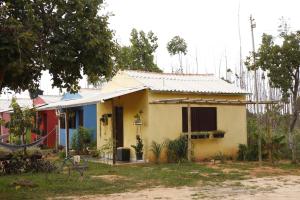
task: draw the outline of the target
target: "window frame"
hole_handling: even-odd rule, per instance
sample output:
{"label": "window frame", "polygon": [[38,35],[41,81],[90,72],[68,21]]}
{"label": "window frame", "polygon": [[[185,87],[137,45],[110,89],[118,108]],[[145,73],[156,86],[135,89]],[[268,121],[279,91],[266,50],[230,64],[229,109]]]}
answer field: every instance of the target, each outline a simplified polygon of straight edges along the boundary
{"label": "window frame", "polygon": [[[213,131],[217,130],[217,107],[191,107],[191,132],[204,132]],[[188,124],[187,107],[182,107],[182,132],[187,134],[188,130]],[[201,116],[201,112],[205,114],[205,113],[209,115]],[[202,121],[205,123],[200,123],[198,122]]]}

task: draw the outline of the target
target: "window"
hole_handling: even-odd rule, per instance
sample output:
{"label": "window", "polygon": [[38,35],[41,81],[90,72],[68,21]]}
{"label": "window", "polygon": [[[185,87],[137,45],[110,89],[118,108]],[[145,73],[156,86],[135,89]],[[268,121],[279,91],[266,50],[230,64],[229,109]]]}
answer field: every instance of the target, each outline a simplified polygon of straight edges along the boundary
{"label": "window", "polygon": [[[216,108],[214,107],[192,107],[191,110],[191,131],[193,132],[206,131],[210,131],[217,130],[217,115]],[[188,130],[188,124],[187,107],[183,107],[182,110],[182,132],[187,132]]]}
{"label": "window", "polygon": [[74,111],[70,111],[68,114],[68,123],[69,129],[76,129],[76,112]]}
{"label": "window", "polygon": [[79,110],[78,112],[79,116],[79,126],[83,126],[83,110]]}
{"label": "window", "polygon": [[65,129],[65,115],[60,115],[60,127],[61,129]]}

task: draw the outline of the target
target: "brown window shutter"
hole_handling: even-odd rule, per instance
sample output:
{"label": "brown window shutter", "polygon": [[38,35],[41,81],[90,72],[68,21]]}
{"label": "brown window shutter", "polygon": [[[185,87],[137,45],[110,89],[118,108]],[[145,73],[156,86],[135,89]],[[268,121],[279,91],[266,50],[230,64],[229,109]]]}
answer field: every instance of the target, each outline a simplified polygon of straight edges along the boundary
{"label": "brown window shutter", "polygon": [[[210,131],[217,130],[217,111],[216,107],[192,107],[191,110],[191,131],[193,132],[206,131]],[[182,110],[182,132],[187,132],[188,130],[188,126],[187,117],[188,119],[187,112],[187,107],[183,107]]]}
{"label": "brown window shutter", "polygon": [[182,131],[183,133],[188,132],[188,121],[187,117],[188,119],[187,112],[187,107],[182,107]]}

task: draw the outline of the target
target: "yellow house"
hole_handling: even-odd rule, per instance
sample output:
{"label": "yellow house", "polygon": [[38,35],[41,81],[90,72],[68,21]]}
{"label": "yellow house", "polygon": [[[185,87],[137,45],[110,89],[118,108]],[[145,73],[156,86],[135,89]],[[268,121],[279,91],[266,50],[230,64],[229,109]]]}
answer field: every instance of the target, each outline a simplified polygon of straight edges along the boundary
{"label": "yellow house", "polygon": [[[187,105],[179,100],[187,99],[192,100],[201,99],[201,101],[191,103],[191,123],[193,156],[195,160],[200,160],[211,157],[220,152],[226,155],[234,157],[237,153],[239,144],[246,144],[247,140],[246,125],[246,108],[245,104],[230,104],[220,103],[226,100],[233,102],[245,100],[246,92],[220,79],[216,78],[212,75],[193,75],[175,74],[155,73],[125,70],[126,71],[119,71],[103,88],[102,93],[112,94],[110,97],[97,104],[97,147],[100,148],[108,142],[111,138],[116,138],[116,147],[126,147],[131,148],[130,153],[131,160],[136,160],[134,149],[130,146],[136,144],[136,134],[140,135],[144,144],[144,153],[143,157],[144,161],[151,161],[153,157],[150,148],[152,141],[161,143],[168,139],[175,139],[187,131]],[[213,131],[220,130],[225,132],[224,137],[213,137]],[[141,123],[135,123],[137,114],[141,119]],[[208,137],[203,138],[201,133],[209,133]],[[165,155],[162,155],[162,160],[166,160]],[[161,101],[166,103],[156,103]]]}

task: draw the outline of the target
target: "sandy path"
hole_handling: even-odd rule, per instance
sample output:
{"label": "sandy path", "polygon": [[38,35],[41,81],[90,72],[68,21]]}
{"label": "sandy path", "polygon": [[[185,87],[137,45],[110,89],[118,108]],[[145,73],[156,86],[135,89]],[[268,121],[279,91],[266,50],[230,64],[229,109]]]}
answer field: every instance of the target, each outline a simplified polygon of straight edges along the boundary
{"label": "sandy path", "polygon": [[229,181],[218,184],[214,183],[207,185],[200,184],[196,187],[167,188],[160,187],[142,190],[135,192],[130,192],[107,195],[95,195],[62,197],[61,199],[101,200],[120,200],[124,199],[135,200],[145,200],[168,199],[184,200],[195,199],[201,199],[244,200],[252,199],[261,200],[296,200],[300,199],[300,176],[277,176],[273,177],[257,178],[239,181]]}

